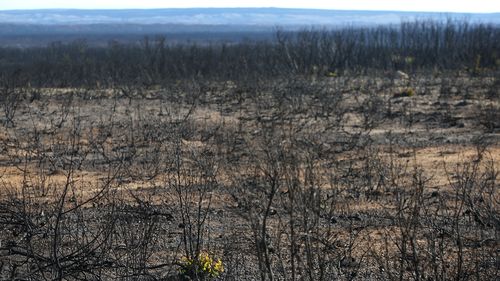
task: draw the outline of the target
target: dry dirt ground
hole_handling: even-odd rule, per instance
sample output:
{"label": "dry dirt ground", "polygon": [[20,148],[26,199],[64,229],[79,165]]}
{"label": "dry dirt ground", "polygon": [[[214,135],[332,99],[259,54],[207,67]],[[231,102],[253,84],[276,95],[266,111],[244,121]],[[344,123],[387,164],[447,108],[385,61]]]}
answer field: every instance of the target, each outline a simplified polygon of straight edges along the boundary
{"label": "dry dirt ground", "polygon": [[[492,77],[448,76],[420,76],[405,80],[393,80],[382,77],[328,78],[318,80],[296,79],[239,85],[233,82],[176,85],[166,89],[131,88],[106,90],[69,89],[40,89],[24,92],[12,124],[5,124],[0,131],[0,196],[4,203],[2,223],[9,226],[0,231],[0,276],[21,276],[29,271],[25,257],[7,250],[6,245],[37,247],[37,254],[53,257],[49,245],[55,242],[41,233],[53,234],[57,211],[63,210],[68,231],[82,231],[82,237],[62,233],[59,254],[65,256],[65,244],[101,236],[98,230],[113,221],[114,237],[101,256],[119,265],[106,273],[110,279],[132,274],[163,278],[176,272],[175,261],[185,254],[190,242],[223,258],[227,269],[222,277],[229,280],[259,279],[263,271],[272,271],[277,279],[300,278],[318,280],[322,269],[327,276],[349,280],[429,277],[457,274],[457,251],[463,252],[463,272],[481,267],[477,276],[494,276],[498,269],[499,195],[497,172],[500,162],[500,105],[498,80]],[[15,224],[9,225],[6,218],[8,206],[32,216],[33,229],[31,241],[18,232],[28,231]],[[441,253],[427,254],[439,238],[443,240]],[[71,226],[72,222],[86,223],[86,230]],[[462,235],[460,247],[453,246],[458,233]],[[478,253],[488,253],[490,260],[479,260]],[[133,271],[140,264],[146,269]],[[133,241],[143,241],[142,248]]]}

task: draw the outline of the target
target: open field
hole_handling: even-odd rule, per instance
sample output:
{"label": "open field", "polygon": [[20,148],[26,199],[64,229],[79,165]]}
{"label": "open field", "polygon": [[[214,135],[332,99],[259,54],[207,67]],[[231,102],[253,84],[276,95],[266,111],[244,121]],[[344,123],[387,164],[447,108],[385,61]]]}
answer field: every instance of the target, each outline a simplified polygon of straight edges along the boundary
{"label": "open field", "polygon": [[[26,38],[37,44],[17,47],[0,46],[0,280],[357,280],[476,281],[497,280],[500,275],[499,246],[500,220],[498,170],[500,159],[500,27],[494,23],[470,22],[449,18],[445,20],[420,20],[380,26],[347,26],[318,30],[275,29],[273,39],[243,39],[246,33],[240,32],[241,40],[217,42],[181,42],[162,34],[127,43],[107,37],[104,46],[84,40],[55,42],[45,46],[32,33],[51,41],[37,26],[30,26]],[[101,25],[81,27],[108,32]],[[19,33],[15,25],[7,28]],[[205,37],[215,36],[201,30]]]}
{"label": "open field", "polygon": [[0,280],[174,280],[182,267],[181,257],[193,258],[203,251],[222,259],[225,269],[217,278],[229,280],[493,280],[499,276],[500,192],[498,178],[500,159],[500,81],[496,72],[480,74],[441,72],[400,77],[392,73],[386,75],[321,77],[300,75],[270,80],[210,82],[204,80],[182,81],[159,87],[128,87],[97,89],[73,88],[17,88],[15,100],[3,99],[0,140]]}

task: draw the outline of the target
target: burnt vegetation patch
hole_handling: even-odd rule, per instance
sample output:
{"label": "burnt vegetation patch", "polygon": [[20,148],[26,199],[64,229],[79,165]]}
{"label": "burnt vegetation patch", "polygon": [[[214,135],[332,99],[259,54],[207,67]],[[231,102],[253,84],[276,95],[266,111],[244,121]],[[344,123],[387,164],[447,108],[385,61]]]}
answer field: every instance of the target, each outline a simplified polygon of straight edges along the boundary
{"label": "burnt vegetation patch", "polygon": [[106,47],[92,47],[80,42],[28,49],[0,48],[0,280],[494,280],[498,275],[500,217],[498,176],[499,154],[499,101],[500,29],[496,26],[451,21],[443,22],[422,21],[370,28],[348,28],[335,30],[277,31],[274,41],[195,45],[172,45],[164,38],[145,39],[134,45],[111,43]]}

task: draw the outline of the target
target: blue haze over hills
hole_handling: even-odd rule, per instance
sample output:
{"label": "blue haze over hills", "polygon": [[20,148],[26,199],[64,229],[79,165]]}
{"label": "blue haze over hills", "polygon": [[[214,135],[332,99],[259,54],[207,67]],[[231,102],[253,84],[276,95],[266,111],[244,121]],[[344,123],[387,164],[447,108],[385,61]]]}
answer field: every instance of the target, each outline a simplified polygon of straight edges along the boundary
{"label": "blue haze over hills", "polygon": [[433,20],[444,21],[448,19],[465,20],[471,23],[484,23],[500,25],[500,13],[482,14],[414,12],[382,11],[352,11],[272,8],[190,8],[184,9],[87,10],[65,9],[30,10],[8,10],[0,11],[0,45],[22,47],[47,44],[53,41],[71,42],[73,40],[84,39],[93,44],[104,44],[110,40],[134,42],[147,35],[167,35],[174,42],[195,41],[206,42],[207,40],[232,42],[244,39],[265,40],[271,38],[276,27],[291,30],[307,28],[335,28],[345,26],[370,26],[388,24],[398,24],[403,21],[424,20]]}

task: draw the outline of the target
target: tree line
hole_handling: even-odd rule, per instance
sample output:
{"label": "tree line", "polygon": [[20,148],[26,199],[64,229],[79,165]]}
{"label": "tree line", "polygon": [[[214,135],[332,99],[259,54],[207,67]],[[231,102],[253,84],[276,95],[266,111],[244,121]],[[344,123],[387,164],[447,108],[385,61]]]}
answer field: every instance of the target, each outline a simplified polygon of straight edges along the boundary
{"label": "tree line", "polygon": [[168,38],[160,36],[146,38],[135,44],[122,44],[110,41],[106,47],[94,47],[81,40],[66,44],[56,42],[44,47],[18,48],[6,47],[0,48],[0,75],[5,79],[16,79],[17,83],[51,87],[89,87],[127,85],[131,84],[148,86],[168,83],[178,80],[203,78],[213,80],[236,80],[251,77],[284,77],[292,75],[307,75],[330,76],[399,70],[410,72],[437,70],[468,70],[476,72],[482,69],[497,70],[500,64],[500,26],[472,23],[465,21],[449,20],[441,22],[421,20],[387,26],[365,27],[348,27],[336,29],[311,29],[298,31],[276,30],[274,40],[262,41],[245,41],[237,43],[171,44]]}

